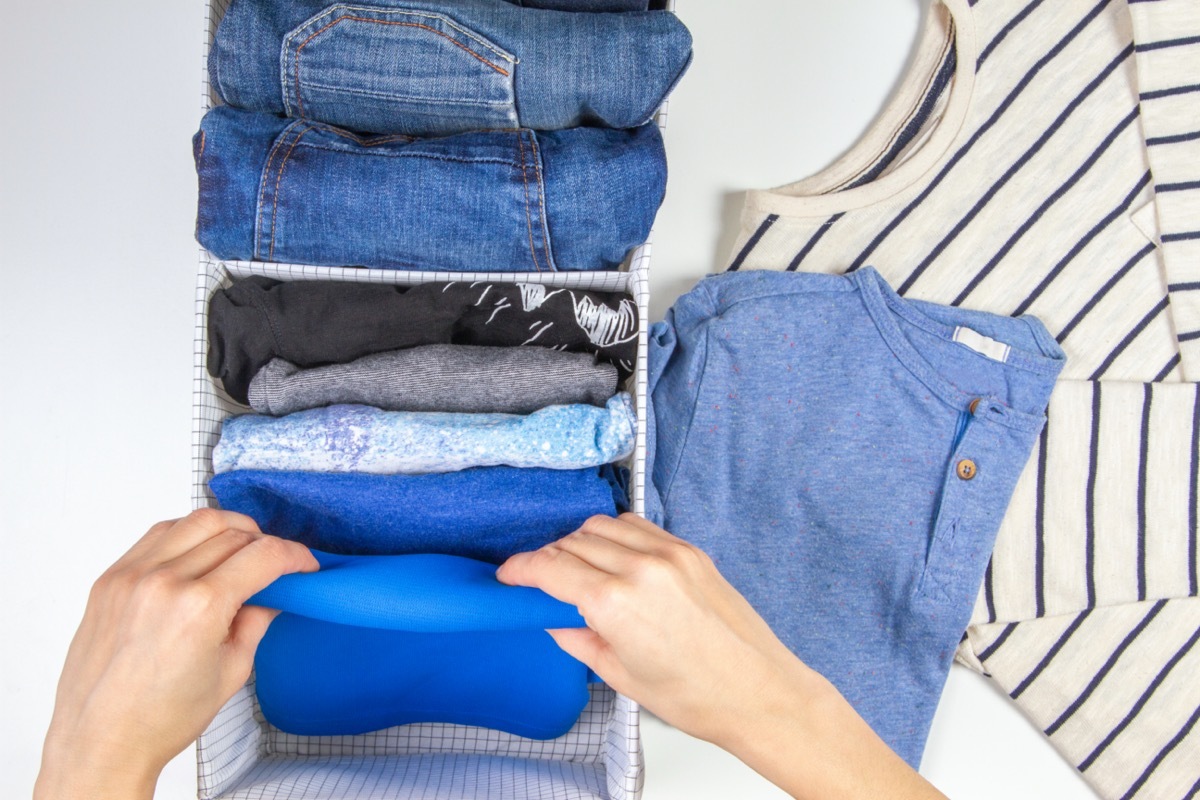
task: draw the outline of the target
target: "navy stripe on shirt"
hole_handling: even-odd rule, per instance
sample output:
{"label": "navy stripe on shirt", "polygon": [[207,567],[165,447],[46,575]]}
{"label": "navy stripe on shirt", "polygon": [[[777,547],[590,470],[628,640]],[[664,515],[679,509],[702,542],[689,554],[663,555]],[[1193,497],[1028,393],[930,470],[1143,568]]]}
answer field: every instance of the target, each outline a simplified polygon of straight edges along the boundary
{"label": "navy stripe on shirt", "polygon": [[1146,689],[1135,702],[1128,713],[1121,720],[1077,767],[1081,772],[1086,771],[1139,714],[1153,694],[1168,676],[1172,670],[1192,649],[1200,639],[1200,629],[1197,629],[1186,643],[1179,649],[1156,675]]}
{"label": "navy stripe on shirt", "polygon": [[1145,601],[1147,596],[1146,555],[1147,477],[1150,425],[1153,394],[1153,383],[1145,383],[1143,387],[1144,393],[1140,435],[1139,462],[1137,489],[1137,524],[1138,532],[1137,569],[1137,579],[1138,601]]}
{"label": "navy stripe on shirt", "polygon": [[1113,0],[1100,0],[1085,17],[1030,68],[989,117],[955,153],[918,196],[901,210],[872,240],[850,265],[851,271],[861,267],[878,246],[926,199],[984,135],[991,129],[1046,65],[1055,59],[1090,23],[1096,19]]}
{"label": "navy stripe on shirt", "polygon": [[[1117,271],[1110,278],[1087,302],[1075,316],[1067,324],[1055,338],[1061,344],[1086,316],[1112,289],[1137,264],[1147,255],[1155,250],[1155,245],[1149,242],[1136,253]],[[1027,303],[1023,303],[1013,315],[1018,316],[1028,309]]]}
{"label": "navy stripe on shirt", "polygon": [[1031,146],[988,189],[966,214],[917,266],[897,290],[901,294],[905,293],[929,266],[993,198],[1045,145],[1092,93],[1132,55],[1132,43],[1115,58],[1107,64],[1063,110]]}
{"label": "navy stripe on shirt", "polygon": [[976,68],[977,72],[998,45],[1044,1],[1042,0],[1032,0],[1011,20],[1003,27],[983,49],[977,59]]}
{"label": "navy stripe on shirt", "polygon": [[1121,800],[1131,800],[1142,787],[1161,763],[1190,732],[1200,718],[1200,707],[1197,707],[1184,725],[1178,732],[1154,758],[1139,777],[1121,797]]}
{"label": "navy stripe on shirt", "polygon": [[1080,167],[1047,198],[1043,202],[1008,239],[950,304],[958,307],[967,297],[994,269],[1028,231],[1032,229],[1041,217],[1082,179],[1096,164],[1101,157],[1138,116],[1139,110],[1135,107],[1101,142],[1092,152]]}
{"label": "navy stripe on shirt", "polygon": [[728,268],[727,271],[737,271],[745,260],[747,256],[757,244],[762,237],[777,220],[779,215],[774,214],[770,214],[763,221],[755,232],[747,241]]}
{"label": "navy stripe on shirt", "polygon": [[1077,616],[1055,643],[1047,652],[1042,659],[1026,677],[1010,694],[1015,701],[1036,679],[1049,665],[1054,658],[1062,649],[1081,626],[1093,609],[1088,608]]}
{"label": "navy stripe on shirt", "polygon": [[1090,381],[1099,381],[1103,374],[1112,364],[1133,342],[1140,333],[1167,307],[1170,300],[1165,297],[1152,308],[1116,346],[1089,378]]}
{"label": "navy stripe on shirt", "polygon": [[1094,607],[1096,602],[1095,573],[1095,508],[1101,401],[1101,383],[1095,381],[1092,385],[1092,402],[1091,429],[1089,445],[1089,461],[1085,497],[1085,565],[1087,604],[1089,609]]}
{"label": "navy stripe on shirt", "polygon": [[1015,630],[1017,626],[1016,623],[1008,623],[997,638],[986,648],[978,653],[978,659],[983,662],[993,656],[1007,640]]}
{"label": "navy stripe on shirt", "polygon": [[1054,722],[1049,725],[1044,731],[1049,737],[1059,730],[1062,726],[1087,700],[1115,665],[1121,656],[1161,611],[1166,604],[1167,600],[1159,600],[1133,629],[1112,652],[1100,669],[1089,682],[1083,691]]}
{"label": "navy stripe on shirt", "polygon": [[1188,93],[1200,92],[1200,84],[1193,84],[1148,91],[1139,93],[1139,99],[1143,101],[1175,96]]}

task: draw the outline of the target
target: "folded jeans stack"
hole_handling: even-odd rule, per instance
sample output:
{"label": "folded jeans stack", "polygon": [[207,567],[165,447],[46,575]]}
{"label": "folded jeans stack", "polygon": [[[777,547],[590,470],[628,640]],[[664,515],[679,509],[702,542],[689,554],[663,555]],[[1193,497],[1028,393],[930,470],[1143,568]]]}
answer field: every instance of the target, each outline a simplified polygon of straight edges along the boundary
{"label": "folded jeans stack", "polygon": [[[691,61],[691,36],[673,14],[659,11],[578,12],[524,8],[499,0],[390,0],[354,7],[320,0],[234,0],[220,24],[209,58],[211,88],[227,105],[210,110],[193,142],[200,186],[197,237],[217,257],[339,266],[464,271],[542,271],[615,269],[646,236],[665,189],[666,167],[661,135],[649,120]],[[597,0],[586,7],[623,8],[631,3]]]}

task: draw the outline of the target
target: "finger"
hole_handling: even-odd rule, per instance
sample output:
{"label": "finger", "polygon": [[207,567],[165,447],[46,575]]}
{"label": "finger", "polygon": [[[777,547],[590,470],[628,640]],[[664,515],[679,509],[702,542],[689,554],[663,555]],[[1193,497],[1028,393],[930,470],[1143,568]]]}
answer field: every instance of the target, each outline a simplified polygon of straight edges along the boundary
{"label": "finger", "polygon": [[238,606],[282,575],[297,572],[311,572],[319,569],[319,564],[307,548],[300,544],[269,535],[265,535],[238,550],[199,580],[212,586],[219,596]]}
{"label": "finger", "polygon": [[225,675],[228,687],[228,697],[232,695],[247,679],[251,671],[256,650],[271,623],[280,612],[274,609],[251,605],[243,605],[234,617],[230,627],[227,649],[228,656]]}
{"label": "finger", "polygon": [[650,555],[664,555],[666,551],[677,545],[680,541],[666,531],[630,513],[626,513],[618,518],[600,516],[590,517],[581,525],[580,529],[612,541],[639,553]]}
{"label": "finger", "polygon": [[585,524],[584,527],[559,540],[555,544],[558,548],[575,556],[597,569],[612,575],[627,574],[633,567],[636,560],[645,555],[599,533]]}
{"label": "finger", "polygon": [[637,514],[630,512],[624,512],[617,517],[618,520],[635,526],[653,535],[657,538],[665,539],[669,541],[680,541],[678,538],[663,528],[647,520],[643,517]]}
{"label": "finger", "polygon": [[610,646],[594,631],[589,628],[564,628],[546,630],[562,650],[587,666],[600,677],[602,681],[610,685],[616,677],[616,664]]}
{"label": "finger", "polygon": [[612,576],[598,569],[572,554],[552,544],[535,551],[520,553],[509,558],[497,571],[496,576],[502,583],[538,588],[561,601],[578,606],[597,596]]}
{"label": "finger", "polygon": [[238,551],[267,535],[255,530],[227,529],[163,565],[162,568],[170,570],[177,577],[183,580],[194,580],[208,574]]}
{"label": "finger", "polygon": [[260,532],[259,525],[250,517],[239,513],[203,507],[194,511],[165,530],[153,536],[144,552],[139,555],[154,565],[168,562],[227,530],[232,529]]}
{"label": "finger", "polygon": [[109,571],[117,570],[142,557],[145,552],[153,547],[181,518],[177,518],[169,520],[161,521],[151,526],[145,534],[141,537],[111,566]]}

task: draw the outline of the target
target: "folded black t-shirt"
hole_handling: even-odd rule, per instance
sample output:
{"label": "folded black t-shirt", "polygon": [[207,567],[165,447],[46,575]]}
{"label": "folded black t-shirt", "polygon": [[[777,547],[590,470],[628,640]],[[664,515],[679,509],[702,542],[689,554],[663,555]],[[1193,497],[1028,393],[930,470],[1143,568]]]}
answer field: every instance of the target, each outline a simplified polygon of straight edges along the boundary
{"label": "folded black t-shirt", "polygon": [[534,345],[595,354],[597,358],[616,365],[622,382],[632,374],[637,350],[638,314],[634,299],[622,293],[559,288],[535,284],[505,284],[474,282],[435,282],[408,287],[378,284],[303,281],[283,282],[255,276],[235,281],[229,288],[217,291],[210,304],[208,322],[208,370],[235,400],[246,404],[249,384],[258,369],[277,356],[302,367],[346,362],[381,351],[438,343],[502,346]]}

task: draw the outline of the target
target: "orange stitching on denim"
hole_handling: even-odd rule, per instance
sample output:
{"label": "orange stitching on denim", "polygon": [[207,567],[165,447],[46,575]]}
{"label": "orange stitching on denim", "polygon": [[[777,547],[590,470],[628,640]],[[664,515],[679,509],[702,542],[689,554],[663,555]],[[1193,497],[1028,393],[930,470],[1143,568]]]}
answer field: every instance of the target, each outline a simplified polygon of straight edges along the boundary
{"label": "orange stitching on denim", "polygon": [[542,270],[537,257],[536,247],[534,243],[532,228],[533,228],[530,212],[528,180],[525,163],[524,136],[523,132],[518,132],[517,136],[521,162],[521,172],[524,184],[525,198],[525,206],[527,221],[527,226],[532,257],[536,271],[541,272]]}
{"label": "orange stitching on denim", "polygon": [[254,254],[257,259],[259,255],[259,240],[261,236],[261,224],[268,176],[275,156],[281,144],[300,122],[288,123],[273,144],[264,167],[256,218],[256,229],[254,245]]}
{"label": "orange stitching on denim", "polygon": [[536,135],[531,133],[531,145],[532,159],[537,180],[537,191],[539,206],[539,212],[544,241],[548,250],[547,257],[549,271],[557,270],[548,251],[552,250],[547,223],[547,215],[544,203],[543,180],[540,168],[540,158],[537,147]]}
{"label": "orange stitching on denim", "polygon": [[197,157],[197,161],[203,157],[204,152],[206,144],[206,132],[202,129],[200,132],[201,138],[201,142],[200,149],[199,153]]}
{"label": "orange stitching on denim", "polygon": [[278,198],[278,191],[284,169],[290,156],[304,135],[313,130],[313,126],[309,126],[298,134],[281,161],[278,172],[273,194],[273,206],[271,228],[271,238],[267,261],[273,260],[273,252],[275,243],[276,231],[276,221],[277,211],[279,203]]}
{"label": "orange stitching on denim", "polygon": [[462,49],[481,62],[504,76],[509,76],[510,73],[452,37],[432,27],[418,23],[383,20],[379,20],[349,15],[345,15],[330,22],[313,33],[298,46],[295,52],[295,70],[296,96],[299,116],[303,117],[304,112],[301,94],[300,63],[301,50],[317,36],[342,21],[347,20],[408,27],[420,28],[441,36]]}

